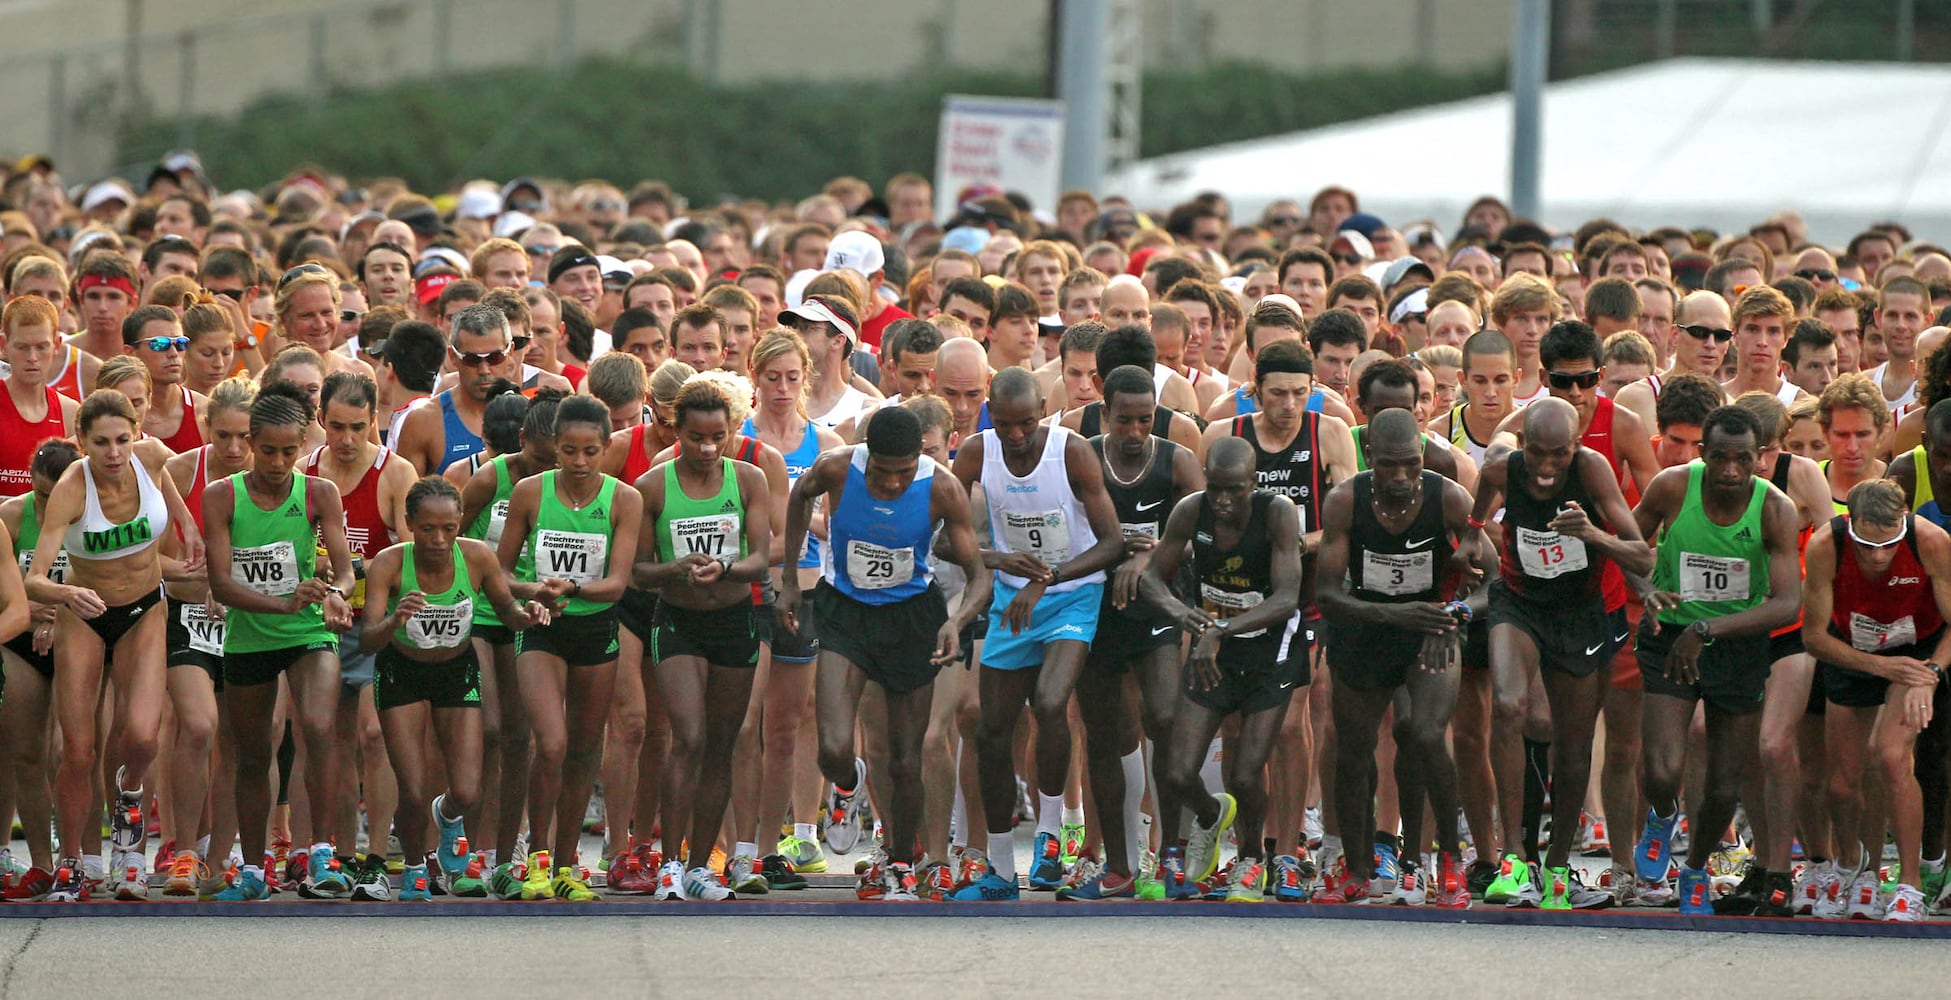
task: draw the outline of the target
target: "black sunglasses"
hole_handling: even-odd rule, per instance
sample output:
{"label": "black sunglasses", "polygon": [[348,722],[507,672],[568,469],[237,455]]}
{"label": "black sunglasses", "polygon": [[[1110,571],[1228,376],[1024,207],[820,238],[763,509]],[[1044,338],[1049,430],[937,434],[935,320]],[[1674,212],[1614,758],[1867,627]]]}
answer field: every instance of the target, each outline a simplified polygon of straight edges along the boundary
{"label": "black sunglasses", "polygon": [[531,341],[531,337],[525,336],[514,336],[511,341],[511,351],[520,351],[528,347]]}
{"label": "black sunglasses", "polygon": [[220,295],[230,298],[232,301],[241,303],[242,299],[245,294],[246,289],[226,289],[222,290],[213,290],[213,294]]}
{"label": "black sunglasses", "polygon": [[341,322],[352,323],[362,320],[366,313],[348,309],[340,311],[340,318]]}
{"label": "black sunglasses", "polygon": [[1299,226],[1303,220],[1298,216],[1284,215],[1269,218],[1267,221],[1269,225],[1292,226]]}
{"label": "black sunglasses", "polygon": [[1708,327],[1704,325],[1689,324],[1678,327],[1695,339],[1704,341],[1711,336],[1715,341],[1725,344],[1732,339],[1733,331],[1728,329]]}
{"label": "black sunglasses", "polygon": [[1795,276],[1811,282],[1834,282],[1837,278],[1837,274],[1833,270],[1825,269],[1800,269],[1793,272]]}
{"label": "black sunglasses", "polygon": [[1602,371],[1597,369],[1582,372],[1570,373],[1553,371],[1547,373],[1547,381],[1551,388],[1566,391],[1575,387],[1589,390],[1598,384],[1602,376]]}
{"label": "black sunglasses", "polygon": [[1335,254],[1332,258],[1343,265],[1354,266],[1360,265],[1365,259],[1359,255],[1353,254]]}

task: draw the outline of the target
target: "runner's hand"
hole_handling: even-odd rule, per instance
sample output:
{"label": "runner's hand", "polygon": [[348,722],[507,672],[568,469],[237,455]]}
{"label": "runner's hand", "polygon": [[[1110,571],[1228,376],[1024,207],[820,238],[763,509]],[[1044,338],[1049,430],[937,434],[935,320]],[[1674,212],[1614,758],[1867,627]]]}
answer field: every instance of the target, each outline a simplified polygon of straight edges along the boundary
{"label": "runner's hand", "polygon": [[289,611],[294,613],[312,604],[321,604],[330,594],[329,585],[323,578],[311,577],[301,581],[288,599]]}
{"label": "runner's hand", "polygon": [[1903,718],[1906,730],[1912,733],[1920,732],[1932,721],[1934,706],[1934,693],[1938,683],[1933,673],[1931,681],[1924,685],[1907,685],[1901,692],[1900,697],[1904,712]]}
{"label": "runner's hand", "polygon": [[1399,624],[1407,630],[1422,632],[1430,635],[1447,636],[1456,631],[1456,621],[1442,604],[1421,602],[1398,605]]}
{"label": "runner's hand", "polygon": [[527,623],[515,631],[521,631],[531,627],[550,625],[555,613],[548,604],[538,600],[530,600],[521,606]]}
{"label": "runner's hand", "polygon": [[700,586],[705,586],[716,582],[722,578],[727,568],[726,564],[718,560],[700,554],[695,557],[697,561],[691,564],[689,572],[690,583]]}
{"label": "runner's hand", "polygon": [[427,606],[426,595],[421,591],[415,590],[401,596],[395,610],[395,619],[402,624],[414,617],[418,612]]}
{"label": "runner's hand", "polygon": [[559,578],[546,578],[539,581],[537,599],[548,605],[553,612],[560,613],[566,605],[569,594],[574,585],[571,581]]}
{"label": "runner's hand", "polygon": [[186,543],[186,553],[183,566],[183,573],[194,573],[205,568],[205,550],[203,541],[200,533],[191,531]]}
{"label": "runner's hand", "polygon": [[213,620],[224,621],[228,610],[215,602],[214,597],[206,597],[204,605],[207,616]]}
{"label": "runner's hand", "polygon": [[1200,608],[1188,605],[1183,607],[1183,611],[1177,618],[1177,623],[1189,635],[1196,636],[1206,628],[1216,621],[1212,616]]}
{"label": "runner's hand", "polygon": [[328,593],[322,604],[325,624],[334,631],[343,632],[349,630],[354,625],[354,616],[349,604],[340,594]]}
{"label": "runner's hand", "polygon": [[1679,685],[1690,686],[1698,683],[1700,678],[1698,661],[1703,648],[1701,641],[1691,629],[1686,629],[1675,640],[1666,658],[1666,675],[1669,680]]}
{"label": "runner's hand", "polygon": [[1054,580],[1054,573],[1048,566],[1035,556],[1028,553],[1013,552],[1004,555],[997,567],[1001,572],[1022,578],[1035,583],[1048,584]]}
{"label": "runner's hand", "polygon": [[1418,666],[1427,673],[1438,674],[1446,672],[1455,665],[1460,655],[1460,637],[1455,633],[1448,634],[1432,634],[1424,636],[1417,658]]}
{"label": "runner's hand", "polygon": [[1209,628],[1199,634],[1193,644],[1187,664],[1190,679],[1196,690],[1204,691],[1214,689],[1221,679],[1216,659],[1223,631]]}
{"label": "runner's hand", "polygon": [[1919,688],[1934,687],[1939,681],[1939,676],[1922,661],[1912,657],[1902,656],[1883,656],[1878,658],[1887,669],[1884,676],[1893,684]]}
{"label": "runner's hand", "polygon": [[784,574],[782,582],[775,599],[775,608],[781,622],[785,624],[788,631],[797,633],[798,629],[797,620],[797,611],[802,601],[803,593],[797,583],[796,577],[792,574]]}
{"label": "runner's hand", "polygon": [[1589,542],[1597,533],[1597,528],[1576,501],[1566,501],[1564,508],[1548,524],[1549,529],[1562,535]]}
{"label": "runner's hand", "polygon": [[935,651],[930,661],[938,668],[950,666],[961,657],[960,640],[959,632],[952,619],[942,625],[936,636]]}
{"label": "runner's hand", "polygon": [[1140,583],[1149,563],[1149,547],[1125,559],[1115,570],[1112,581],[1112,598],[1114,607],[1123,610],[1139,599]]}
{"label": "runner's hand", "polygon": [[1676,608],[1683,602],[1679,594],[1672,592],[1655,590],[1641,596],[1645,615],[1654,619],[1656,634],[1663,629],[1665,624],[1656,617],[1659,612]]}
{"label": "runner's hand", "polygon": [[1157,546],[1157,540],[1150,535],[1140,535],[1133,535],[1124,539],[1124,557],[1129,558],[1143,552],[1149,552]]}
{"label": "runner's hand", "polygon": [[1003,622],[1010,627],[1012,635],[1019,635],[1031,625],[1036,606],[1044,594],[1045,587],[1043,583],[1034,580],[1018,592],[1006,608]]}
{"label": "runner's hand", "polygon": [[86,619],[92,619],[104,613],[107,609],[107,605],[95,590],[79,587],[69,587],[65,603],[76,616]]}
{"label": "runner's hand", "polygon": [[54,645],[53,624],[51,620],[35,626],[32,642],[33,648],[37,654],[46,655],[50,653]]}

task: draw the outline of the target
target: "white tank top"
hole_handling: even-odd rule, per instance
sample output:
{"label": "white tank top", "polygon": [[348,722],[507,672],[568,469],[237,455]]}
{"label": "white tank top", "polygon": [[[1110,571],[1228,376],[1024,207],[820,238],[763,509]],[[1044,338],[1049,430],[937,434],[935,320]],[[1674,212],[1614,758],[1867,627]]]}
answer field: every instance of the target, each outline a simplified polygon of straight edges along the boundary
{"label": "white tank top", "polygon": [[826,429],[835,430],[843,423],[859,416],[868,399],[865,393],[849,385],[842,395],[828,411],[820,416],[812,418],[813,422]]}
{"label": "white tank top", "polygon": [[1793,406],[1801,392],[1800,388],[1792,382],[1785,380],[1776,395],[1784,407]]}
{"label": "white tank top", "polygon": [[[994,546],[999,552],[1030,552],[1055,570],[1096,544],[1097,539],[1068,480],[1065,450],[1071,431],[1062,427],[1051,427],[1036,467],[1025,478],[1012,475],[1004,461],[1002,448],[993,430],[982,432],[984,459],[982,482],[990,511]],[[1050,586],[1045,593],[1060,593],[1105,580],[1103,571]],[[998,571],[998,580],[1019,590],[1028,580]]]}
{"label": "white tank top", "polygon": [[1162,396],[1166,383],[1174,372],[1168,367],[1159,363],[1154,364],[1154,377],[1155,393]]}
{"label": "white tank top", "polygon": [[169,514],[166,500],[141,461],[131,456],[131,463],[137,483],[141,507],[127,523],[115,524],[108,520],[101,507],[91,465],[84,457],[85,505],[82,518],[68,527],[63,546],[71,559],[103,560],[123,557],[141,552],[153,545],[169,526]]}

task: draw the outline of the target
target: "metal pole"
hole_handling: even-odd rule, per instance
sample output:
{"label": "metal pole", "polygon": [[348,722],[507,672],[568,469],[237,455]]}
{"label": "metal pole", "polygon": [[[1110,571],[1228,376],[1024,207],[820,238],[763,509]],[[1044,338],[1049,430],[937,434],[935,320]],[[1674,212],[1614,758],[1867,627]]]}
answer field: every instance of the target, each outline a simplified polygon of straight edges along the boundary
{"label": "metal pole", "polygon": [[434,50],[434,65],[437,80],[445,81],[451,65],[452,0],[436,0],[433,10]]}
{"label": "metal pole", "polygon": [[1516,7],[1511,68],[1511,89],[1513,101],[1510,204],[1516,216],[1536,219],[1540,206],[1543,92],[1548,62],[1550,29],[1548,0],[1518,0]]}
{"label": "metal pole", "polygon": [[1898,0],[1895,38],[1896,60],[1906,62],[1913,60],[1914,33],[1916,12],[1915,0]]}
{"label": "metal pole", "polygon": [[182,149],[189,149],[195,146],[194,103],[194,90],[196,63],[196,41],[194,32],[184,30],[179,37],[179,83],[176,146]]}
{"label": "metal pole", "polygon": [[323,14],[315,14],[309,21],[309,83],[307,89],[313,114],[322,113],[326,93],[328,89],[326,75],[327,24]]}
{"label": "metal pole", "polygon": [[1062,186],[1066,189],[1099,190],[1107,165],[1106,139],[1109,133],[1109,109],[1105,37],[1109,24],[1107,0],[1060,0],[1058,14],[1057,96],[1065,102]]}

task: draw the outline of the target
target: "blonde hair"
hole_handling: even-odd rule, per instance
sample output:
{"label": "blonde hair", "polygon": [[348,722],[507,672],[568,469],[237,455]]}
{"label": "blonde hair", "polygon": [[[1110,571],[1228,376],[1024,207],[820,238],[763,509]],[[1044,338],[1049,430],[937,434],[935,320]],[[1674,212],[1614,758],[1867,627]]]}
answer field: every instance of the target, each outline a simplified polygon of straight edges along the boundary
{"label": "blonde hair", "polygon": [[1872,414],[1875,427],[1880,434],[1890,422],[1890,411],[1885,398],[1874,380],[1867,375],[1859,372],[1841,374],[1825,388],[1818,400],[1817,419],[1826,432],[1831,427],[1835,411],[1839,409],[1859,408]]}
{"label": "blonde hair", "polygon": [[[804,342],[797,333],[783,328],[774,328],[762,336],[751,348],[749,370],[755,379],[768,364],[787,357],[797,357],[803,374],[811,375],[810,354]],[[809,380],[802,377],[798,397],[795,401],[796,412],[803,420],[807,416],[804,404],[805,396],[809,387]]]}
{"label": "blonde hair", "polygon": [[142,305],[162,305],[180,313],[185,311],[199,299],[201,289],[193,279],[179,275],[172,275],[151,283],[144,291]]}
{"label": "blonde hair", "polygon": [[221,410],[249,413],[257,397],[258,385],[249,376],[237,375],[228,378],[214,386],[208,396],[209,412],[213,414]]}
{"label": "blonde hair", "polygon": [[234,342],[235,332],[231,313],[215,303],[206,292],[185,311],[182,317],[183,335],[194,341],[205,335],[220,332]]}
{"label": "blonde hair", "polygon": [[1527,272],[1520,272],[1503,281],[1492,299],[1491,320],[1500,327],[1513,313],[1542,311],[1556,315],[1560,300],[1555,288],[1543,279]]}
{"label": "blonde hair", "polygon": [[321,265],[319,270],[308,269],[297,273],[275,290],[274,311],[281,334],[285,315],[294,297],[306,287],[321,286],[329,290],[335,309],[342,304],[343,298],[340,288],[341,278]]}
{"label": "blonde hair", "polygon": [[691,397],[701,383],[709,384],[724,398],[728,413],[728,422],[735,429],[741,426],[751,414],[753,395],[752,383],[742,375],[720,369],[712,369],[694,374],[686,379],[678,396],[680,404]]}
{"label": "blonde hair", "polygon": [[290,367],[302,364],[308,364],[318,369],[322,378],[327,372],[322,356],[310,347],[301,343],[293,343],[280,350],[259,374],[260,385],[267,385],[283,376],[283,372]]}
{"label": "blonde hair", "polygon": [[110,389],[132,378],[139,378],[147,388],[153,390],[153,380],[147,368],[139,359],[132,355],[118,355],[103,361],[98,371],[93,390],[98,391]]}
{"label": "blonde hair", "polygon": [[688,364],[675,359],[670,359],[661,363],[649,376],[648,397],[653,406],[667,410],[674,406],[684,386],[697,372]]}
{"label": "blonde hair", "polygon": [[1743,394],[1734,401],[1733,405],[1747,412],[1755,419],[1759,429],[1758,440],[1763,448],[1778,444],[1784,439],[1791,423],[1788,410],[1773,393],[1762,391],[1752,391]]}

